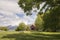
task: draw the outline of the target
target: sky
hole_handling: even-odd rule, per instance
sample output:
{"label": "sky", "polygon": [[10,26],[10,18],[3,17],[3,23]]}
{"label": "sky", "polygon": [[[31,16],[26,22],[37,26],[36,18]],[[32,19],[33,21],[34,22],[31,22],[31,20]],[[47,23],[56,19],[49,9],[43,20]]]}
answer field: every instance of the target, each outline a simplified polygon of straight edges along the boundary
{"label": "sky", "polygon": [[36,18],[36,13],[35,12],[31,12],[34,13],[30,16],[26,16],[24,12],[19,6],[17,2],[19,1],[17,0],[0,0],[0,26],[4,26],[2,25],[6,26],[10,25],[14,26],[15,25],[19,25],[19,23],[24,22],[26,24],[33,24]]}

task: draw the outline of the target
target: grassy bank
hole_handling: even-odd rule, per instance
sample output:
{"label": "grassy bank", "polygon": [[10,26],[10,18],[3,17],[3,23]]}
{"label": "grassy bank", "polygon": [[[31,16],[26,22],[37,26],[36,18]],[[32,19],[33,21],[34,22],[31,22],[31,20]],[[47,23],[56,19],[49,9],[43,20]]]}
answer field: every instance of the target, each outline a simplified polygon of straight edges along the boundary
{"label": "grassy bank", "polygon": [[0,40],[60,40],[60,32],[36,32],[24,31],[23,32],[11,31],[7,32],[9,31],[5,32],[0,32]]}

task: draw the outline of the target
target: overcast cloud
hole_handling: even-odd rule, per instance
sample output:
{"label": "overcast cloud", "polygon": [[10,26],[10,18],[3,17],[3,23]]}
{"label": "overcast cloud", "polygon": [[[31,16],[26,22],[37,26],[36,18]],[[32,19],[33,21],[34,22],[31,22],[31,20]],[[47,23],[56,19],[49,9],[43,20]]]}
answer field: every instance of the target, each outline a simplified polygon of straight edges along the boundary
{"label": "overcast cloud", "polygon": [[18,0],[0,0],[0,25],[17,25],[21,22],[24,22],[26,24],[30,24],[34,23],[35,17],[36,19],[36,14],[34,12],[33,15],[29,16],[26,16],[23,11],[18,5],[18,3],[17,5]]}

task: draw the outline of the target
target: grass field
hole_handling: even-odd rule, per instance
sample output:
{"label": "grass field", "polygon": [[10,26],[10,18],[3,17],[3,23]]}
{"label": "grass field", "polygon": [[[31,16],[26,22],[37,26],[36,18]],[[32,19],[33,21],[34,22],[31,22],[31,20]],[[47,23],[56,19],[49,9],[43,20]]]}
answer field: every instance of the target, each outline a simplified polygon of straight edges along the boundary
{"label": "grass field", "polygon": [[9,31],[5,32],[6,31],[2,32],[1,30],[0,35],[0,40],[60,40],[60,32],[35,32],[25,31],[19,32],[11,31],[7,32]]}

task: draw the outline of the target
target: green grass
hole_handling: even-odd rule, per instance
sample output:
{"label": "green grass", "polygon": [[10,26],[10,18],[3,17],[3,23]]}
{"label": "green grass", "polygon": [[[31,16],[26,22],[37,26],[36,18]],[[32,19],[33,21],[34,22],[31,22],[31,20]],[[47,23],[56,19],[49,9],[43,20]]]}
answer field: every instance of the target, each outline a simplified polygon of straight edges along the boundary
{"label": "green grass", "polygon": [[20,32],[14,31],[8,31],[10,32],[7,31],[5,32],[0,32],[0,40],[60,40],[60,32],[36,32],[24,31]]}

